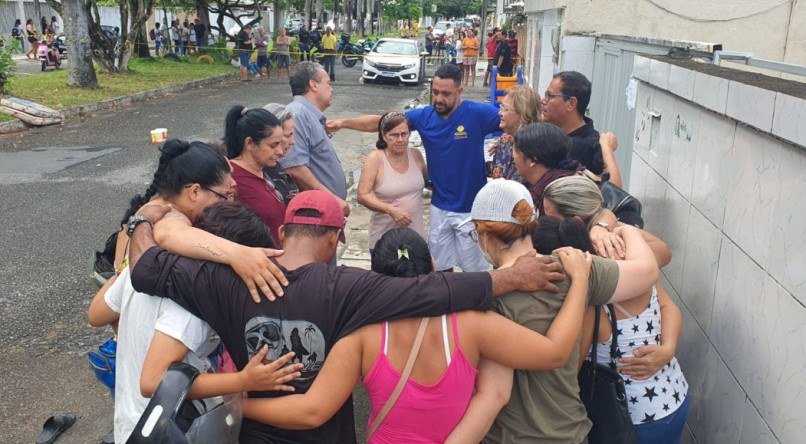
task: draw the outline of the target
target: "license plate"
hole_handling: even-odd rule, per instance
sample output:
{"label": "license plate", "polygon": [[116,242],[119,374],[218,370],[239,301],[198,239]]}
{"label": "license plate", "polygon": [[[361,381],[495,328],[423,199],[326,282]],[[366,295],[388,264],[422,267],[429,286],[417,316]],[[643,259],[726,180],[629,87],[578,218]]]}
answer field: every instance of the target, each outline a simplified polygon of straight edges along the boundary
{"label": "license plate", "polygon": [[393,72],[386,71],[382,71],[380,74],[381,76],[388,77],[396,77],[396,74]]}

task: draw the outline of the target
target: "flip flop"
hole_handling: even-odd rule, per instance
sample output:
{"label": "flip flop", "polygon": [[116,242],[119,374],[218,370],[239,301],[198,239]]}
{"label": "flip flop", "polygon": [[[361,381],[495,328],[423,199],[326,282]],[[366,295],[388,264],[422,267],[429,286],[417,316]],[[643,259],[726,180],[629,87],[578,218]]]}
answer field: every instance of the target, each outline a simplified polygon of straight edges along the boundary
{"label": "flip flop", "polygon": [[114,435],[114,430],[112,430],[107,433],[101,437],[101,444],[115,444]]}
{"label": "flip flop", "polygon": [[74,413],[64,412],[55,414],[46,420],[43,426],[43,430],[36,439],[36,444],[50,444],[56,441],[59,436],[73,425],[76,419]]}

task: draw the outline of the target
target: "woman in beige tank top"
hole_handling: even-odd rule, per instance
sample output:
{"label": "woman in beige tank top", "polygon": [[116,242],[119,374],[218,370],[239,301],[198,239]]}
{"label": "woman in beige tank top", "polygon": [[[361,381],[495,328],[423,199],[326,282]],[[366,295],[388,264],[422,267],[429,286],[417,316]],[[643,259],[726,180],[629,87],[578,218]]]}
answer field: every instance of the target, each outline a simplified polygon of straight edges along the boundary
{"label": "woman in beige tank top", "polygon": [[422,193],[427,175],[427,171],[424,159],[419,151],[408,146],[410,133],[408,121],[404,114],[399,112],[390,112],[383,115],[379,124],[378,140],[376,144],[377,150],[369,154],[364,163],[357,191],[358,202],[373,211],[370,221],[369,236],[369,246],[371,250],[379,238],[388,230],[398,227],[409,227],[423,236]]}

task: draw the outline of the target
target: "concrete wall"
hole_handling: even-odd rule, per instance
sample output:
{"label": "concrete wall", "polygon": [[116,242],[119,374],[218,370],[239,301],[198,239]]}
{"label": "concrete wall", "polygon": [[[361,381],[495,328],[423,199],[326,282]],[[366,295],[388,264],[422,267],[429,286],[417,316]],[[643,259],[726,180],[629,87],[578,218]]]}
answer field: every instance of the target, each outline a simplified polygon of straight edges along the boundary
{"label": "concrete wall", "polygon": [[806,65],[806,1],[764,0],[612,0],[604,1],[575,0],[525,0],[525,12],[564,8],[563,31],[565,35],[586,32],[711,42],[724,44],[724,49],[753,52],[756,57]]}
{"label": "concrete wall", "polygon": [[[806,210],[803,205],[806,188],[806,89],[779,79],[766,79],[771,89],[751,85],[731,75],[732,70],[694,63],[636,57],[633,75],[639,82],[630,192],[644,203],[646,228],[667,241],[674,254],[673,262],[664,269],[662,283],[679,303],[684,319],[684,330],[678,356],[690,386],[691,408],[684,442],[727,443],[803,442],[806,431],[806,386],[803,379],[806,374]],[[774,90],[784,84],[786,93]]]}

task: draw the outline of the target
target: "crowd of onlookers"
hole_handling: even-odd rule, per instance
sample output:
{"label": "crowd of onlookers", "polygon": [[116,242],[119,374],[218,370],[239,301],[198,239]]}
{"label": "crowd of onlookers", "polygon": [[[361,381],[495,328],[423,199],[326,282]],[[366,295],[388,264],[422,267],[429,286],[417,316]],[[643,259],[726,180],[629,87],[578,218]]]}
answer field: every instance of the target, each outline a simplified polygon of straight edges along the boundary
{"label": "crowd of onlookers", "polygon": [[[558,72],[543,95],[525,85],[512,88],[498,106],[462,100],[467,77],[459,66],[445,63],[436,70],[430,106],[330,121],[325,115],[333,100],[332,76],[319,64],[304,60],[288,71],[293,102],[252,109],[238,105],[228,110],[220,140],[205,142],[168,141],[161,147],[158,167],[146,192],[135,197],[121,220],[114,263],[118,271],[97,294],[88,309],[91,325],[116,327],[115,437],[122,442],[131,435],[167,367],[182,360],[202,371],[187,395],[198,399],[245,392],[241,442],[355,442],[352,390],[362,380],[371,401],[368,442],[599,442],[601,426],[585,392],[585,368],[599,364],[618,371],[625,398],[611,401],[625,409],[627,442],[656,443],[679,442],[688,409],[687,383],[674,356],[681,327],[681,314],[658,282],[659,270],[671,260],[667,244],[644,230],[639,208],[609,203],[602,195],[603,186],[621,188],[614,134],[600,134],[585,114],[591,93],[590,81],[578,72]],[[339,266],[336,255],[351,211],[345,177],[331,134],[346,129],[376,133],[377,141],[365,161],[356,191],[358,203],[373,211],[368,232],[372,271]],[[484,138],[499,133],[498,139],[485,162]],[[423,142],[425,156],[408,144],[414,130]],[[256,37],[246,28],[240,45],[255,44]],[[511,43],[499,32],[492,34],[498,48]],[[466,51],[474,49],[471,30],[461,42]],[[430,203],[422,201],[425,187],[433,189]],[[185,419],[205,415],[202,407]]]}

